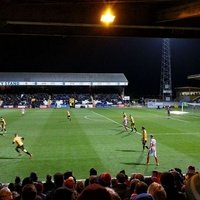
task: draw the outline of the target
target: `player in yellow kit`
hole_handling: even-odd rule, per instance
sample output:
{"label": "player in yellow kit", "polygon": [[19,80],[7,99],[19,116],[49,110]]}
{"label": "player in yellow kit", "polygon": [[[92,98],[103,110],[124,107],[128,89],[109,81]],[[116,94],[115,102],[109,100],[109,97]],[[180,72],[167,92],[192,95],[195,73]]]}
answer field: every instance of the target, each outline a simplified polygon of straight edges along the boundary
{"label": "player in yellow kit", "polygon": [[2,116],[0,119],[0,126],[1,130],[0,131],[4,133],[6,133],[6,122],[4,118]]}
{"label": "player in yellow kit", "polygon": [[137,129],[135,125],[135,121],[132,115],[130,113],[129,118],[131,125],[131,131],[132,133],[134,129],[136,133],[137,131]]}
{"label": "player in yellow kit", "polygon": [[67,112],[67,117],[71,122],[71,114],[69,110]]}
{"label": "player in yellow kit", "polygon": [[146,127],[142,127],[142,138],[143,152],[145,148],[145,146],[148,150],[148,146],[146,145],[147,143],[147,132],[145,128]]}
{"label": "player in yellow kit", "polygon": [[11,143],[16,144],[16,148],[15,149],[19,154],[20,155],[21,155],[20,150],[22,151],[28,155],[29,155],[30,158],[32,158],[32,154],[27,151],[24,146],[23,142],[24,138],[20,136],[16,133],[15,132],[13,142]]}

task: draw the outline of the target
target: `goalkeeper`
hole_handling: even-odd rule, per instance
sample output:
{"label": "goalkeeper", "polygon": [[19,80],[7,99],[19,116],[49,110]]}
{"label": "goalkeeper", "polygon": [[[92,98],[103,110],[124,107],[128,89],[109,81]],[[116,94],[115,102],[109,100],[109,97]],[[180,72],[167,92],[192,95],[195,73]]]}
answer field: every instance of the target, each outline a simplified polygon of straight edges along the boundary
{"label": "goalkeeper", "polygon": [[30,158],[32,158],[32,154],[27,151],[24,147],[24,146],[23,142],[24,138],[20,136],[16,133],[15,132],[13,142],[11,143],[16,144],[16,148],[15,149],[19,154],[20,156],[21,154],[20,149],[22,151],[28,155],[29,155]]}

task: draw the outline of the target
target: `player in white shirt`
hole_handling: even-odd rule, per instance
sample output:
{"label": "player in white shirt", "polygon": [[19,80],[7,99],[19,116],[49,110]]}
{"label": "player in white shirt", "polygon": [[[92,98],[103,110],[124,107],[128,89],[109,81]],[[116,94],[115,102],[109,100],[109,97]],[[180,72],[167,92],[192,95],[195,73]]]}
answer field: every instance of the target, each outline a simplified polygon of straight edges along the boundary
{"label": "player in white shirt", "polygon": [[149,164],[150,156],[153,156],[155,159],[157,167],[159,165],[156,149],[156,140],[153,135],[150,135],[150,141],[149,150],[148,151],[146,164],[148,165]]}

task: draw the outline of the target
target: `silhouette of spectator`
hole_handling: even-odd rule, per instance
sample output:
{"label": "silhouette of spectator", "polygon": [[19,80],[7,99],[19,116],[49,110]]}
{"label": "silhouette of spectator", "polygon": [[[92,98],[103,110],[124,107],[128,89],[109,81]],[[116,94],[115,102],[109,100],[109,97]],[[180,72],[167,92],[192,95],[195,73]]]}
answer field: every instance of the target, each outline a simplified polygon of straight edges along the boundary
{"label": "silhouette of spectator", "polygon": [[17,177],[16,175],[14,184],[15,186],[15,191],[19,194],[21,195],[22,187],[21,179],[18,175]]}
{"label": "silhouette of spectator", "polygon": [[147,193],[148,186],[145,182],[141,181],[137,183],[135,187],[135,192],[136,194]]}
{"label": "silhouette of spectator", "polygon": [[112,200],[121,200],[120,196],[114,191],[114,189],[107,187],[105,187],[108,192],[110,193],[111,197]]}
{"label": "silhouette of spectator", "polygon": [[[91,175],[89,178],[89,184],[98,183],[99,183],[99,177],[96,175]],[[86,187],[86,186],[85,185],[85,187]]]}
{"label": "silhouette of spectator", "polygon": [[31,178],[29,177],[25,177],[22,181],[22,188],[27,184],[32,184],[33,182]]}
{"label": "silhouette of spectator", "polygon": [[46,195],[47,193],[47,192],[53,189],[55,185],[52,180],[52,176],[48,174],[47,176],[46,174],[46,181],[47,182],[43,183],[43,191]]}
{"label": "silhouette of spectator", "polygon": [[112,198],[109,192],[108,192],[106,188],[98,184],[94,183],[95,184],[91,184],[86,187],[85,188],[81,193],[78,198],[77,200],[112,200]]}
{"label": "silhouette of spectator", "polygon": [[[97,170],[95,168],[91,168],[89,171],[89,176],[94,176],[92,175],[97,176]],[[89,178],[85,179],[85,188],[88,184],[89,186]]]}
{"label": "silhouette of spectator", "polygon": [[41,200],[41,198],[39,197],[37,197],[37,192],[36,188],[34,184],[26,184],[22,189],[21,200]]}
{"label": "silhouette of spectator", "polygon": [[121,199],[123,199],[129,196],[129,189],[126,183],[126,175],[125,177],[124,173],[120,173],[120,171],[116,176],[117,182],[118,182],[117,184],[113,186],[113,188],[118,195],[119,195]]}
{"label": "silhouette of spectator", "polygon": [[128,186],[129,184],[128,175],[126,173],[124,169],[119,172],[122,173],[125,175],[126,179],[126,181],[125,181]]}
{"label": "silhouette of spectator", "polygon": [[146,193],[142,193],[142,194],[137,195],[135,199],[136,200],[154,200],[154,199],[151,195]]}
{"label": "silhouette of spectator", "polygon": [[43,193],[43,186],[42,182],[35,182],[34,184],[36,188],[37,192],[37,194],[40,198],[41,197],[42,200],[46,200],[46,194]]}
{"label": "silhouette of spectator", "polygon": [[53,178],[54,180],[54,184],[55,184],[54,188],[47,193],[46,200],[53,200],[54,193],[56,189],[63,186],[64,184],[64,176],[63,174],[58,172],[59,173],[54,174]]}
{"label": "silhouette of spectator", "polygon": [[55,190],[53,198],[53,200],[72,200],[72,191],[67,188],[63,186],[64,187],[59,187]]}
{"label": "silhouette of spectator", "polygon": [[139,179],[140,181],[144,181],[144,175],[140,173],[132,173],[130,178],[130,182],[132,179]]}
{"label": "silhouette of spectator", "polygon": [[135,188],[138,182],[139,184],[140,180],[138,179],[132,179],[130,183],[130,190],[129,188],[130,192],[130,195],[131,193],[130,198],[130,199],[134,199],[137,195],[136,191],[135,193]]}
{"label": "silhouette of spectator", "polygon": [[180,193],[176,187],[175,189],[175,182],[173,174],[169,172],[163,172],[162,174],[161,172],[160,181],[161,185],[163,186],[166,192],[167,196],[167,200],[175,199],[178,200],[185,200],[185,196],[181,191]]}
{"label": "silhouette of spectator", "polygon": [[30,177],[33,182],[37,182],[38,181],[38,177],[36,172],[31,172],[30,175]]}

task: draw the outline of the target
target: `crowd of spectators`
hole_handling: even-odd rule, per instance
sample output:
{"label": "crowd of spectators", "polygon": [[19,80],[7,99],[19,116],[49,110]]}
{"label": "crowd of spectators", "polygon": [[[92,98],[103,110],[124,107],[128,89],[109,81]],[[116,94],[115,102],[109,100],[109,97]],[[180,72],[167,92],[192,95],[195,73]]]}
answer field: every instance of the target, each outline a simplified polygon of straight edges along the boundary
{"label": "crowd of spectators", "polygon": [[40,93],[36,93],[32,94],[28,93],[24,94],[25,93],[21,94],[0,94],[0,107],[8,106],[12,106],[11,105],[15,108],[19,106],[25,106],[29,108],[32,107],[39,107],[45,105],[55,105],[57,101],[62,101],[63,106],[64,105],[69,105],[69,99],[74,97],[76,104],[88,103],[92,103],[91,104],[95,101],[97,103],[105,104],[108,103],[112,104],[117,105],[118,103],[123,101],[121,97],[117,94],[89,94],[90,93],[79,94],[75,93],[71,94],[56,94]]}
{"label": "crowd of spectators", "polygon": [[110,173],[106,172],[98,174],[97,170],[94,168],[90,168],[88,178],[81,180],[77,180],[72,171],[67,171],[63,173],[59,172],[54,174],[53,177],[47,174],[45,182],[40,180],[39,179],[36,172],[31,172],[30,175],[21,180],[21,178],[17,176],[13,183],[5,184],[1,184],[0,189],[0,200],[200,200],[200,174],[196,171],[194,166],[189,166],[186,170],[185,174],[182,173],[181,169],[177,168],[173,168],[166,172],[153,171],[151,176],[145,176],[141,173],[132,173],[129,177],[124,170],[119,171],[114,178]]}

